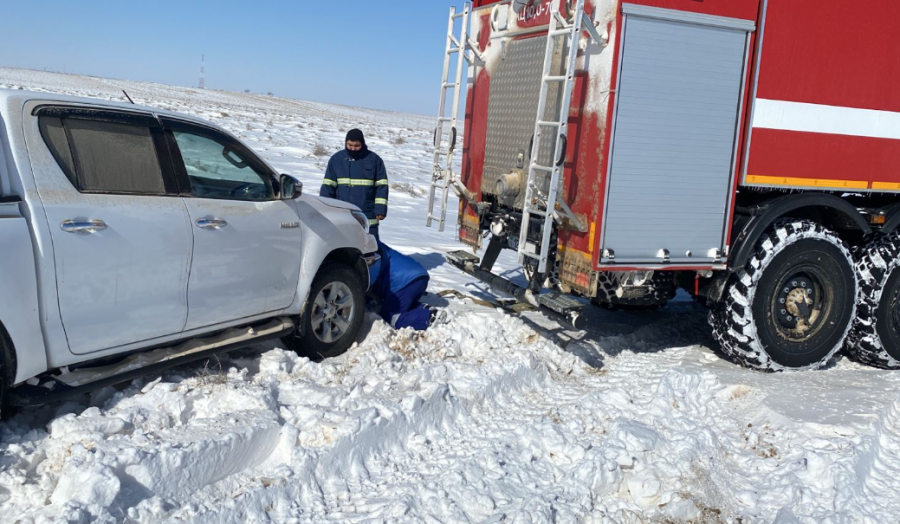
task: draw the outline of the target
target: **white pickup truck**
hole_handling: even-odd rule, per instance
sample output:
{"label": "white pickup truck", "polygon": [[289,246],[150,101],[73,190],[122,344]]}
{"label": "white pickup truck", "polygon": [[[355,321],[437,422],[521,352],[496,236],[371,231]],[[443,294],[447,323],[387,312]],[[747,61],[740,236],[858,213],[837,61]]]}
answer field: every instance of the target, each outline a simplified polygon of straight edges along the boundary
{"label": "white pickup truck", "polygon": [[368,219],[354,207],[341,202],[302,194],[302,183],[288,175],[279,175],[239,140],[213,124],[190,116],[134,105],[22,91],[0,90],[0,396],[21,405],[59,398],[81,390],[122,381],[147,372],[268,339],[281,338],[290,349],[324,358],[342,353],[355,341],[364,313],[369,266],[377,259],[377,245],[368,231]]}

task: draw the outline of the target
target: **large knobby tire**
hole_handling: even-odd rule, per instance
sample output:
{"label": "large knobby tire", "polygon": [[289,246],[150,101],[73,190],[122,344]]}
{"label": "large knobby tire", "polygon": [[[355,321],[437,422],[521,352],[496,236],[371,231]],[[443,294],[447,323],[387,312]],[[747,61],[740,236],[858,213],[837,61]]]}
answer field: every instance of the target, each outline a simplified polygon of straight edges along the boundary
{"label": "large knobby tire", "polygon": [[778,371],[788,369],[813,369],[825,365],[842,346],[848,334],[856,310],[857,284],[852,256],[848,248],[836,234],[813,222],[804,220],[789,220],[778,223],[761,238],[756,250],[744,269],[737,272],[728,282],[723,300],[711,307],[709,319],[713,332],[724,352],[745,366],[766,371]]}
{"label": "large knobby tire", "polygon": [[674,273],[663,271],[656,271],[648,282],[644,284],[643,288],[647,293],[642,297],[619,297],[615,294],[619,284],[609,272],[600,272],[598,276],[597,296],[592,299],[593,304],[604,309],[615,311],[655,311],[667,305],[669,301],[676,296],[677,288],[675,284]]}
{"label": "large knobby tire", "polygon": [[873,241],[857,252],[858,258],[856,269],[860,293],[857,313],[846,346],[852,359],[874,366],[887,369],[900,369],[900,296],[900,273],[897,269],[900,265],[900,231]]}
{"label": "large knobby tire", "polygon": [[355,342],[365,314],[365,291],[355,271],[344,264],[329,264],[321,269],[312,284],[308,300],[301,319],[303,335],[299,337],[294,335],[284,337],[283,341],[288,348],[300,354],[317,360],[341,355]]}

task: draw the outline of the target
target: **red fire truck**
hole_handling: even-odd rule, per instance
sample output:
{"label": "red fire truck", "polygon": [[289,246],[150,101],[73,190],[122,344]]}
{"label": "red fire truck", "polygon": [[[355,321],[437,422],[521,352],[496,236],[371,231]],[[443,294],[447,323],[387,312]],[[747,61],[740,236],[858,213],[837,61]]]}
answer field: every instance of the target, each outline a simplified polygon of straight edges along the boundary
{"label": "red fire truck", "polygon": [[[682,287],[708,306],[710,324],[724,352],[745,365],[765,371],[822,367],[841,347],[858,360],[884,368],[900,368],[900,186],[900,1],[872,0],[856,6],[832,0],[477,0],[450,16],[428,222],[444,226],[449,191],[459,194],[459,241],[485,253],[480,259],[462,250],[448,255],[451,262],[495,287],[582,327],[580,296],[610,308],[654,308],[665,304]],[[502,249],[516,250],[530,284],[525,289],[490,272]],[[461,173],[453,170],[458,122],[464,122]],[[458,113],[465,92],[464,120]]]}

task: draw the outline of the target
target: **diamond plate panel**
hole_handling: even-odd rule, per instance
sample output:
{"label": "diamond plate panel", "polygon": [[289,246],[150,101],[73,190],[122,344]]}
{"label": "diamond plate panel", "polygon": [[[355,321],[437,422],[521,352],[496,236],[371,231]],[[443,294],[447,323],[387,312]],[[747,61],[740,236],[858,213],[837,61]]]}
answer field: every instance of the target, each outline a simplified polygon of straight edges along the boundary
{"label": "diamond plate panel", "polygon": [[[528,156],[540,95],[542,71],[547,42],[546,38],[537,37],[508,42],[505,59],[501,61],[491,78],[485,152],[485,163],[482,180],[482,193],[498,195],[497,184],[501,176],[518,169],[524,172],[526,177],[530,160]],[[549,93],[545,119],[557,119],[562,85],[557,85]],[[544,165],[550,165],[555,143],[555,139],[543,139],[538,152],[539,162]],[[557,44],[550,74],[559,74],[563,49]],[[522,208],[525,190],[523,185],[517,199],[501,202],[516,208]],[[520,157],[524,153],[524,166]],[[552,135],[553,130],[545,130]]]}

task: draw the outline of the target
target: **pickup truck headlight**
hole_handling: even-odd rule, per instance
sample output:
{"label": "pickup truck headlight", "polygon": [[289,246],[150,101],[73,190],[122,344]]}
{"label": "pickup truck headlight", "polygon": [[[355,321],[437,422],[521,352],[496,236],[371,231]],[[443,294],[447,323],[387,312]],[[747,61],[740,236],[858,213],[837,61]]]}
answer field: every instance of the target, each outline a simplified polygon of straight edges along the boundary
{"label": "pickup truck headlight", "polygon": [[367,234],[369,231],[369,221],[365,214],[359,211],[351,211],[351,213],[355,219],[359,222],[360,225],[364,230]]}

